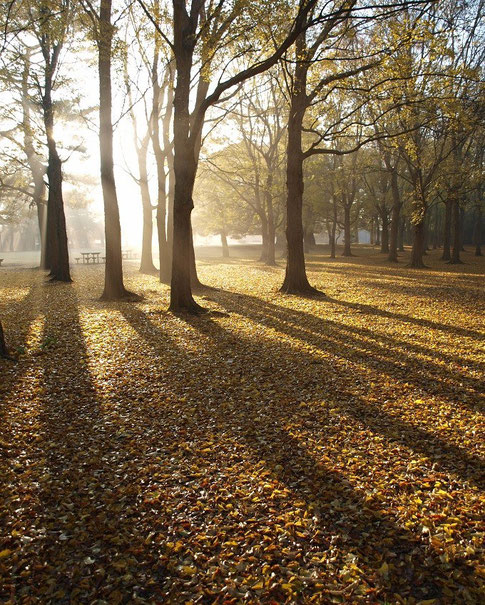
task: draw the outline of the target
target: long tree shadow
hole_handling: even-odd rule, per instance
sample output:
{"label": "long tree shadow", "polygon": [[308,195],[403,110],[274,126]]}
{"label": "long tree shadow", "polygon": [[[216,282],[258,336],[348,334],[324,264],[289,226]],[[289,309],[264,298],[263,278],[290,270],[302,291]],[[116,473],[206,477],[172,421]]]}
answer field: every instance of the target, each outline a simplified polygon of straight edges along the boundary
{"label": "long tree shadow", "polygon": [[[176,365],[186,367],[188,381],[201,384],[196,401],[191,402],[197,406],[198,422],[210,426],[219,425],[222,433],[230,432],[235,440],[246,445],[256,462],[263,460],[275,478],[284,484],[311,509],[317,511],[317,531],[311,540],[295,536],[295,547],[304,551],[328,549],[330,536],[337,536],[342,559],[350,553],[356,557],[369,587],[382,597],[393,599],[396,593],[418,599],[442,597],[449,578],[450,566],[440,560],[440,554],[425,539],[402,527],[392,514],[384,514],[379,504],[371,504],[342,473],[336,470],[331,460],[317,459],[306,448],[304,443],[289,433],[289,428],[300,415],[299,403],[305,395],[294,375],[297,366],[310,360],[308,356],[283,343],[243,340],[227,332],[211,319],[185,318],[191,326],[211,339],[212,345],[203,356],[177,350]],[[371,416],[378,410],[372,409],[361,417],[354,411],[354,417],[391,441],[404,432],[404,442],[410,449],[425,453],[444,468],[449,466],[453,472],[460,471],[472,482],[473,477],[469,464],[476,470],[476,462],[457,447],[447,445],[424,431],[416,430],[394,418],[383,415],[375,421]],[[155,354],[166,362],[166,335],[136,307],[127,307],[121,313]],[[224,353],[237,357],[231,365],[231,372],[239,375],[239,379],[207,385],[207,374]],[[475,571],[465,560],[457,558],[453,563],[456,573],[461,575],[460,583],[473,588]],[[328,416],[323,412],[313,416],[313,423],[320,430],[324,444],[326,431],[335,432],[339,427],[332,426]],[[260,394],[257,400],[245,398],[242,386],[250,375],[258,385]],[[330,392],[326,396],[346,413],[350,413],[355,399],[347,406]],[[226,404],[221,410],[216,404],[209,405],[218,389]],[[378,572],[386,561],[392,561],[383,575]],[[275,600],[283,598],[276,587]],[[320,373],[314,371],[315,381],[321,379]],[[435,446],[440,448],[440,458],[436,456]]]}
{"label": "long tree shadow", "polygon": [[[448,300],[456,305],[466,308],[477,309],[477,303],[476,299],[470,301],[470,292],[458,290],[455,283],[447,284],[429,284],[425,286],[421,286],[398,283],[393,282],[392,280],[384,281],[367,280],[365,284],[366,288],[382,290],[391,294],[387,300],[395,300],[393,295],[415,297],[413,296],[430,298],[434,303],[438,305],[444,301]],[[480,287],[477,283],[476,290]]]}
{"label": "long tree shadow", "polygon": [[328,300],[337,305],[347,308],[354,309],[360,312],[373,316],[377,316],[409,324],[445,332],[455,335],[473,338],[481,341],[483,338],[483,334],[477,331],[432,321],[386,310],[367,304],[350,302],[329,297]]}
{"label": "long tree shadow", "polygon": [[148,600],[160,598],[157,586],[164,573],[157,551],[150,548],[144,535],[138,531],[139,523],[137,507],[140,489],[130,472],[131,464],[136,462],[136,449],[123,423],[106,415],[91,376],[87,351],[79,316],[77,297],[73,285],[58,285],[54,288],[45,288],[43,304],[46,315],[43,339],[49,344],[41,358],[43,376],[36,424],[38,432],[32,446],[34,465],[28,470],[30,479],[36,487],[35,500],[23,513],[28,541],[21,546],[23,555],[29,562],[29,574],[24,573],[21,566],[13,577],[13,594],[19,601],[33,593],[42,595],[43,603],[93,602],[94,595],[109,602],[117,599],[120,592],[124,603],[142,597]]}
{"label": "long tree shadow", "polygon": [[20,354],[19,361],[13,365],[10,361],[0,359],[0,370],[3,379],[0,383],[0,396],[5,404],[0,410],[0,414],[5,411],[9,396],[22,379],[29,367],[30,357],[24,355],[27,350],[28,339],[31,327],[41,309],[39,300],[40,298],[41,286],[36,282],[30,286],[26,295],[21,300],[14,302],[10,311],[16,318],[16,328],[15,333],[7,332],[11,353],[16,354]]}
{"label": "long tree shadow", "polygon": [[[385,335],[377,335],[369,329],[341,324],[335,321],[325,320],[301,311],[279,306],[252,296],[239,294],[235,295],[221,293],[212,298],[228,311],[235,312],[310,344],[324,352],[328,352],[335,356],[356,362],[380,373],[384,373],[404,383],[414,384],[425,392],[446,397],[453,403],[483,410],[479,403],[468,400],[467,388],[478,397],[483,393],[483,381],[448,368],[443,376],[444,368],[430,359],[434,354],[427,349],[418,345],[406,342],[404,348],[401,343]],[[412,370],[417,360],[410,356],[409,351],[426,356],[426,367],[421,364],[418,372]],[[468,360],[463,360],[462,364],[481,372],[481,365]],[[450,358],[449,362],[460,363],[459,359]],[[440,355],[436,355],[437,359],[444,359]]]}

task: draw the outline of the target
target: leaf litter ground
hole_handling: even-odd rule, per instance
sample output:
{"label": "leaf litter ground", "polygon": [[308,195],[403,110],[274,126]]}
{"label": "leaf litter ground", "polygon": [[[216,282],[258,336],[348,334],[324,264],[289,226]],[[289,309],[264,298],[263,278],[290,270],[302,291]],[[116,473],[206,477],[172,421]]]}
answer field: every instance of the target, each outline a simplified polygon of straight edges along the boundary
{"label": "leaf litter ground", "polygon": [[73,285],[46,284],[44,276],[33,270],[1,270],[1,316],[11,349],[17,352],[18,362],[0,361],[0,466],[1,486],[0,600],[9,603],[483,603],[483,443],[483,260],[465,254],[467,264],[453,268],[429,257],[430,270],[416,271],[384,264],[381,256],[363,252],[356,258],[332,261],[320,254],[309,257],[310,280],[328,294],[324,299],[303,299],[277,294],[283,268],[267,268],[247,258],[223,261],[207,258],[198,263],[202,281],[218,288],[197,299],[217,313],[195,318],[167,314],[168,288],[128,267],[126,281],[131,289],[146,296],[141,303],[101,304],[102,267],[75,267]]}

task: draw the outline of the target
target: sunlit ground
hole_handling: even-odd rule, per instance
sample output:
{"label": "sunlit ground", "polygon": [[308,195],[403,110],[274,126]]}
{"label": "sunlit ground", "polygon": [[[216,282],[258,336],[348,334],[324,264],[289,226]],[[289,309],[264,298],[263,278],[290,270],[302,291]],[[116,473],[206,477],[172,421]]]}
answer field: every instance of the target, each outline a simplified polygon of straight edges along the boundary
{"label": "sunlit ground", "polygon": [[2,494],[0,500],[0,600],[12,603],[483,603],[483,441],[483,273],[485,261],[463,252],[464,265],[451,267],[438,260],[438,251],[425,257],[431,269],[416,271],[386,264],[384,257],[366,247],[355,258],[330,261],[323,253],[309,256],[310,281],[328,294],[323,300],[300,299],[277,294],[284,267],[268,268],[247,257],[223,262],[213,254],[199,260],[200,278],[220,290],[208,292],[197,300],[218,313],[198,318],[167,315],[168,288],[136,272],[136,263],[127,263],[127,285],[146,297],[142,303],[103,304],[97,300],[102,288],[103,266],[73,266],[73,285],[52,285],[33,269],[0,268],[0,312],[10,347],[19,362],[0,361],[0,438]]}

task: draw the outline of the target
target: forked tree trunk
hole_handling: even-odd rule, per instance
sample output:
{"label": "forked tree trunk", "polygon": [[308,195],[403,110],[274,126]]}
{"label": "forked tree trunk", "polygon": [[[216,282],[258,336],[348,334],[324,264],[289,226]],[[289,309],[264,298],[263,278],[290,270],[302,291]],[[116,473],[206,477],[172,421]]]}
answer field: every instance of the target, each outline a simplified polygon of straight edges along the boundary
{"label": "forked tree trunk", "polygon": [[125,289],[123,281],[122,264],[121,233],[120,220],[113,165],[113,138],[112,115],[111,74],[111,56],[113,29],[111,22],[111,0],[101,0],[99,20],[98,55],[100,105],[99,109],[100,129],[100,156],[101,178],[104,206],[106,259],[104,288],[101,298],[103,300],[114,300],[134,297],[131,293]]}
{"label": "forked tree trunk", "polygon": [[452,213],[453,200],[450,195],[445,203],[445,212],[443,230],[443,250],[441,260],[450,261],[451,257],[451,235]]}
{"label": "forked tree trunk", "polygon": [[458,198],[454,197],[452,204],[452,214],[453,236],[453,247],[450,261],[448,262],[451,264],[462,264],[460,257],[460,253],[462,245],[461,220],[460,222],[460,207]]}

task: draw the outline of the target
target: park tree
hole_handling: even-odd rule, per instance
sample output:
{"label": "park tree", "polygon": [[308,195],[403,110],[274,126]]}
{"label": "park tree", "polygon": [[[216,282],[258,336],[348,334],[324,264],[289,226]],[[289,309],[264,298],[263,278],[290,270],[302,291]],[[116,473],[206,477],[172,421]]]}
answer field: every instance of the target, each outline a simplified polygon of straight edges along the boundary
{"label": "park tree", "polygon": [[[176,84],[174,94],[174,170],[175,178],[174,201],[174,231],[170,309],[177,312],[184,311],[197,314],[205,310],[193,299],[191,285],[191,262],[193,255],[190,218],[193,207],[192,197],[198,163],[203,125],[206,113],[224,94],[245,81],[266,71],[277,63],[303,30],[314,23],[308,17],[318,3],[317,0],[300,0],[291,17],[289,27],[267,33],[264,46],[272,49],[266,54],[255,51],[254,39],[248,39],[248,31],[264,33],[268,31],[266,24],[267,14],[258,3],[233,2],[227,9],[223,3],[212,4],[201,0],[192,0],[188,6],[181,0],[172,0],[171,31],[168,36],[143,2],[139,0],[172,51],[175,61]],[[197,89],[195,107],[191,112],[190,106],[192,71],[197,62],[203,66],[203,76]],[[231,76],[228,70],[234,68],[234,62],[224,51],[231,39],[231,45],[240,44],[238,56],[246,60],[242,67],[236,67]],[[216,59],[219,64],[220,78],[211,86]],[[204,56],[200,49],[210,49],[209,57]]]}
{"label": "park tree", "polygon": [[90,21],[90,29],[97,46],[99,83],[99,124],[100,168],[104,207],[106,260],[104,288],[101,296],[102,300],[132,300],[138,297],[125,288],[123,278],[120,217],[114,170],[113,153],[112,89],[112,80],[111,73],[112,67],[113,41],[115,33],[115,27],[112,22],[112,0],[101,0],[97,8],[90,2],[86,0],[80,0],[84,10]]}

